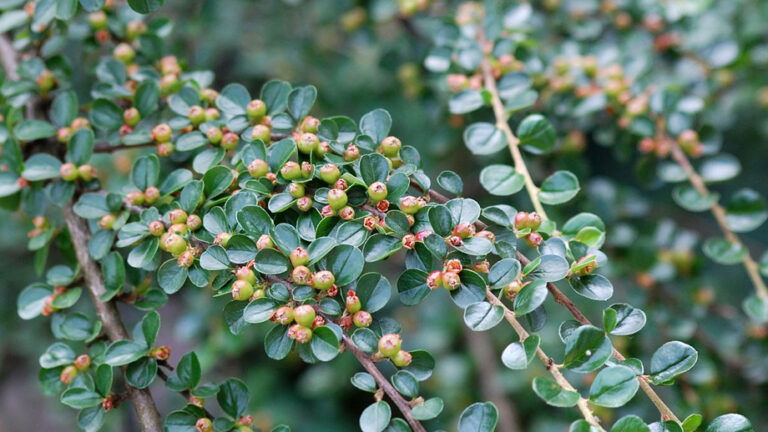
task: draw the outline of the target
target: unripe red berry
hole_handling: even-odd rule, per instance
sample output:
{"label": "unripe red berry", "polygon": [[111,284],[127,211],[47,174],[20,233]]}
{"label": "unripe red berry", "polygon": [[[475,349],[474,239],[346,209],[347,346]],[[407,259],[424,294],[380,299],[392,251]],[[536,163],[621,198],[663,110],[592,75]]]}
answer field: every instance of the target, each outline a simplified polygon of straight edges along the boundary
{"label": "unripe red berry", "polygon": [[231,132],[227,132],[229,133],[224,134],[220,142],[221,147],[227,150],[232,150],[236,149],[239,143],[239,138],[237,134]]}
{"label": "unripe red berry", "polygon": [[400,350],[398,353],[391,357],[392,363],[397,367],[406,367],[410,365],[412,361],[412,355],[408,352],[404,350]]}
{"label": "unripe red berry", "polygon": [[394,136],[390,136],[383,139],[380,146],[380,149],[383,154],[388,157],[396,157],[402,145],[400,140]]}
{"label": "unripe red berry", "polygon": [[161,244],[162,248],[176,257],[185,251],[187,247],[187,244],[184,238],[177,234],[168,232],[161,237]]}
{"label": "unripe red berry", "polygon": [[197,432],[213,432],[213,424],[211,420],[207,418],[201,418],[196,421],[195,427]]}
{"label": "unripe red berry", "polygon": [[100,10],[90,13],[88,16],[88,20],[89,24],[93,30],[97,30],[106,29],[108,20],[106,13]]}
{"label": "unripe red berry", "polygon": [[473,264],[473,269],[478,272],[483,273],[488,273],[490,269],[490,263],[486,260],[482,260],[484,261],[480,261]]}
{"label": "unripe red berry", "polygon": [[266,105],[263,101],[258,99],[253,99],[255,100],[250,101],[246,107],[247,116],[251,121],[258,122],[263,119],[266,114]]}
{"label": "unripe red berry", "polygon": [[154,204],[159,198],[160,196],[160,192],[158,188],[154,186],[150,186],[145,189],[144,194],[144,198],[146,203],[150,205]]}
{"label": "unripe red berry", "polygon": [[221,138],[224,136],[224,132],[221,131],[221,129],[215,126],[210,126],[205,133],[206,138],[213,144],[217,144],[221,142]]}
{"label": "unripe red berry", "polygon": [[113,53],[113,57],[118,60],[125,64],[129,64],[134,60],[135,56],[135,52],[133,48],[129,44],[125,43],[120,43],[114,48]]}
{"label": "unripe red berry", "polygon": [[99,219],[98,224],[99,227],[104,230],[110,230],[113,228],[116,217],[112,214],[106,214]]}
{"label": "unripe red berry", "polygon": [[386,184],[377,181],[371,184],[368,188],[368,195],[371,201],[375,203],[379,202],[387,198],[388,191]]}
{"label": "unripe red berry", "polygon": [[414,248],[416,243],[416,236],[413,234],[409,233],[405,235],[401,238],[401,243],[404,248],[409,249],[409,250]]}
{"label": "unripe red berry", "polygon": [[460,277],[459,277],[458,273],[450,272],[444,272],[442,276],[443,278],[443,283],[447,290],[452,291],[460,287],[461,283]]}
{"label": "unripe red berry", "polygon": [[473,224],[466,222],[461,222],[453,229],[453,234],[458,236],[462,238],[467,238],[471,237],[475,235],[475,229]]}
{"label": "unripe red berry", "polygon": [[376,204],[376,208],[380,211],[383,212],[387,212],[387,211],[389,208],[389,201],[385,200],[383,200]]}
{"label": "unripe red berry", "polygon": [[254,292],[254,286],[247,281],[238,279],[239,280],[234,281],[231,287],[231,293],[234,300],[245,301],[250,299]]}
{"label": "unripe red berry", "polygon": [[423,230],[416,233],[416,241],[421,242],[423,242],[426,238],[432,234],[433,234],[433,232],[428,230]]}
{"label": "unripe red berry", "polygon": [[188,119],[192,125],[196,126],[206,121],[207,117],[204,108],[198,105],[194,105],[188,109],[187,116]]}
{"label": "unripe red berry", "polygon": [[91,359],[89,355],[87,354],[82,354],[75,359],[74,364],[75,368],[76,368],[80,371],[84,371],[88,369],[90,367],[91,363]]}
{"label": "unripe red berry", "polygon": [[416,213],[427,204],[415,196],[405,196],[400,199],[400,207],[403,212],[407,214],[414,214]]}
{"label": "unripe red berry", "polygon": [[293,266],[296,267],[301,266],[305,266],[309,261],[309,255],[306,249],[302,248],[303,247],[299,247],[295,249],[290,253],[290,260]]}
{"label": "unripe red berry", "polygon": [[370,313],[366,311],[361,310],[353,314],[353,322],[355,326],[360,328],[367,327],[371,325],[373,319]]}
{"label": "unripe red berry", "polygon": [[535,248],[541,245],[543,238],[540,234],[536,232],[533,232],[525,236],[525,240],[528,245]]}
{"label": "unripe red berry", "polygon": [[236,278],[240,280],[244,280],[252,284],[256,284],[256,276],[253,270],[247,266],[243,266],[238,268],[235,273]]}
{"label": "unripe red berry", "polygon": [[294,310],[289,306],[282,306],[274,311],[270,319],[272,321],[282,325],[287,325],[294,321]]}
{"label": "unripe red berry", "polygon": [[168,346],[162,345],[164,346],[159,346],[150,350],[148,356],[155,359],[160,360],[169,360],[171,352],[171,348]]}
{"label": "unripe red berry", "polygon": [[370,231],[374,230],[378,224],[378,220],[376,217],[372,216],[368,216],[364,218],[364,220],[363,224],[366,229]]}
{"label": "unripe red berry", "polygon": [[282,175],[286,180],[291,181],[295,180],[301,177],[301,166],[297,162],[291,161],[287,161],[282,167],[280,171]]}
{"label": "unripe red berry", "polygon": [[[590,255],[579,258],[572,266],[572,273],[579,276],[584,276],[588,275],[594,271],[598,267],[598,263],[596,259],[594,259],[594,255]],[[581,264],[591,259],[592,261],[584,265]]]}
{"label": "unripe red berry", "polygon": [[249,415],[241,417],[240,418],[236,420],[235,424],[239,426],[251,426],[253,423],[254,419],[252,415]]}
{"label": "unripe red berry", "polygon": [[346,309],[351,313],[357,313],[361,308],[361,302],[359,298],[354,291],[349,291],[345,300]]}
{"label": "unripe red berry", "polygon": [[301,163],[301,176],[305,179],[310,178],[312,175],[314,171],[314,166],[309,162],[305,161]]}
{"label": "unripe red berry", "polygon": [[330,205],[326,205],[322,207],[321,212],[321,216],[324,218],[331,217],[336,215],[336,213]]}
{"label": "unripe red berry", "polygon": [[297,142],[297,147],[300,152],[306,154],[310,154],[316,150],[319,144],[319,138],[313,133],[305,132],[298,137]]}
{"label": "unripe red berry", "polygon": [[321,270],[314,274],[312,283],[314,288],[325,291],[330,289],[334,285],[335,281],[335,277],[331,271],[325,270]]}
{"label": "unripe red berry", "polygon": [[178,223],[180,224],[173,224],[169,227],[168,231],[174,233],[184,236],[187,234],[188,230],[187,225],[183,223]]}
{"label": "unripe red berry", "polygon": [[542,219],[540,215],[536,212],[532,212],[528,214],[528,227],[532,229],[531,230],[535,231],[536,230],[540,227],[542,223]]}
{"label": "unripe red berry", "polygon": [[258,124],[252,127],[251,136],[252,140],[260,140],[268,145],[271,143],[271,132],[269,126]]}
{"label": "unripe red berry", "polygon": [[274,248],[274,244],[269,235],[265,234],[262,234],[257,241],[257,250],[261,250],[265,248]]}
{"label": "unripe red berry", "polygon": [[436,289],[443,285],[442,271],[437,270],[432,272],[427,276],[426,283],[428,287],[432,290]]}
{"label": "unripe red berry", "polygon": [[313,277],[310,269],[304,265],[300,265],[295,267],[292,271],[292,278],[295,284],[300,285],[311,285],[313,282]]}
{"label": "unripe red berry", "polygon": [[57,130],[57,132],[56,136],[58,141],[62,143],[67,143],[69,140],[72,134],[72,129],[68,127],[62,127]]}
{"label": "unripe red berry", "polygon": [[328,200],[328,203],[335,212],[347,205],[348,198],[345,191],[338,189],[330,189],[327,196]]}
{"label": "unripe red berry", "polygon": [[46,93],[52,89],[56,83],[56,79],[52,72],[48,69],[44,69],[38,76],[36,80],[38,87],[41,93]]}
{"label": "unripe red berry", "polygon": [[446,78],[446,84],[450,91],[456,93],[469,87],[469,80],[466,75],[460,74],[448,74]]}
{"label": "unripe red berry", "polygon": [[158,220],[157,220],[150,222],[148,226],[148,230],[152,236],[158,237],[162,235],[165,231],[165,227],[162,221]]}
{"label": "unripe red berry", "polygon": [[43,229],[47,227],[49,224],[48,219],[43,216],[37,216],[33,218],[32,222],[34,227],[39,229]]}
{"label": "unripe red berry", "polygon": [[138,190],[134,190],[126,194],[125,200],[130,204],[135,206],[139,206],[144,204],[145,198],[144,193]]}
{"label": "unripe red berry", "polygon": [[259,159],[255,159],[248,165],[248,171],[251,176],[255,178],[259,178],[265,176],[269,171],[269,167],[266,161]]}
{"label": "unripe red berry", "polygon": [[474,235],[476,236],[475,237],[485,238],[492,242],[492,243],[495,242],[496,237],[494,233],[488,230],[483,230]]}
{"label": "unripe red berry", "polygon": [[133,40],[145,33],[147,29],[146,25],[143,21],[139,20],[135,20],[127,23],[126,26],[126,38],[129,40]]}
{"label": "unripe red berry", "polygon": [[294,198],[300,198],[304,196],[305,194],[305,188],[303,184],[299,183],[291,183],[288,187],[289,194]]}
{"label": "unripe red berry", "polygon": [[78,166],[78,175],[82,180],[87,182],[93,180],[96,176],[96,171],[94,167],[88,164]]}
{"label": "unripe red berry", "polygon": [[77,180],[78,176],[78,172],[77,167],[72,163],[68,162],[61,165],[59,172],[62,180],[67,181],[73,181]]}
{"label": "unripe red berry", "polygon": [[108,396],[103,398],[101,404],[102,408],[105,412],[110,410],[114,408],[114,401],[112,396]]}
{"label": "unripe red berry", "polygon": [[329,184],[333,184],[339,179],[341,174],[339,169],[336,165],[328,163],[322,166],[318,171],[318,175],[320,179]]}
{"label": "unripe red berry", "polygon": [[520,290],[530,283],[530,281],[523,282],[519,280],[514,280],[504,288],[504,292],[508,298],[512,299]]}
{"label": "unripe red berry", "polygon": [[294,324],[289,328],[288,337],[293,339],[300,343],[304,344],[310,342],[313,334],[311,329],[307,326],[303,326],[298,324]]}
{"label": "unripe red berry", "polygon": [[174,144],[170,142],[165,142],[163,143],[159,143],[156,148],[156,149],[158,156],[163,157],[167,157],[174,153],[175,148]]}
{"label": "unripe red berry", "polygon": [[196,257],[192,251],[187,250],[178,256],[177,262],[178,266],[184,268],[188,268],[192,266]]}
{"label": "unripe red berry", "polygon": [[337,189],[344,191],[348,190],[348,184],[346,180],[342,178],[341,178],[335,181],[332,188]]}
{"label": "unripe red berry", "polygon": [[168,217],[171,224],[182,224],[186,222],[188,218],[187,213],[182,209],[175,209],[168,212]]}
{"label": "unripe red berry", "polygon": [[78,130],[81,129],[85,129],[90,128],[90,123],[88,119],[84,117],[77,117],[72,121],[71,128],[73,132]]}
{"label": "unripe red berry", "polygon": [[345,206],[339,210],[338,214],[341,219],[349,221],[349,220],[353,220],[355,217],[355,210],[350,206]]}
{"label": "unripe red berry", "polygon": [[529,228],[528,223],[528,212],[520,211],[515,215],[514,222],[515,228],[520,229],[522,229]]}
{"label": "unripe red berry", "polygon": [[319,327],[321,327],[325,325],[325,320],[322,316],[318,315],[319,316],[316,316],[311,327],[310,328],[314,330],[315,329]]}
{"label": "unripe red berry", "polygon": [[397,354],[401,350],[402,342],[400,335],[395,333],[386,334],[381,337],[378,342],[378,349],[380,353],[386,357],[391,357]]}
{"label": "unripe red berry", "polygon": [[303,196],[299,198],[298,199],[296,203],[298,209],[303,212],[309,211],[312,208],[313,202],[311,198],[307,196]]}
{"label": "unripe red berry", "polygon": [[217,120],[220,118],[220,114],[219,110],[215,108],[210,107],[205,109],[206,119],[208,121],[212,121]]}
{"label": "unripe red berry", "polygon": [[357,160],[360,156],[360,151],[357,145],[351,144],[349,144],[345,150],[344,155],[344,160],[349,162]]}
{"label": "unripe red berry", "polygon": [[60,375],[60,381],[65,384],[71,384],[77,376],[79,372],[77,368],[73,364],[65,367],[62,371]]}
{"label": "unripe red berry", "polygon": [[162,75],[177,74],[181,73],[181,69],[179,65],[178,60],[175,56],[169,55],[160,59],[160,70]]}
{"label": "unripe red berry", "polygon": [[318,145],[317,150],[316,148],[315,154],[319,157],[317,158],[322,158],[331,151],[330,143],[326,141],[321,141]]}
{"label": "unripe red berry", "polygon": [[159,143],[164,143],[170,141],[172,133],[172,131],[169,125],[163,123],[156,126],[152,129],[151,135],[154,140]]}
{"label": "unripe red berry", "polygon": [[214,106],[219,95],[219,94],[216,90],[209,88],[205,88],[200,91],[200,98],[204,101],[210,106]]}
{"label": "unripe red berry", "polygon": [[455,247],[461,247],[463,244],[463,239],[460,237],[456,235],[451,235],[448,240],[451,245]]}
{"label": "unripe red berry", "polygon": [[311,116],[306,116],[301,122],[299,127],[302,132],[317,133],[318,128],[320,123],[320,120],[316,118]]}
{"label": "unripe red berry", "polygon": [[316,316],[316,312],[314,308],[310,305],[300,305],[295,308],[293,312],[294,319],[298,325],[309,328],[311,327],[314,321]]}
{"label": "unripe red berry", "polygon": [[214,244],[216,245],[220,245],[223,247],[227,247],[228,243],[232,236],[233,235],[227,232],[222,232],[218,234],[217,234],[214,239]]}
{"label": "unripe red berry", "polygon": [[450,259],[445,262],[443,267],[443,271],[446,272],[451,272],[458,273],[462,271],[463,270],[463,266],[460,260],[453,258],[455,259]]}

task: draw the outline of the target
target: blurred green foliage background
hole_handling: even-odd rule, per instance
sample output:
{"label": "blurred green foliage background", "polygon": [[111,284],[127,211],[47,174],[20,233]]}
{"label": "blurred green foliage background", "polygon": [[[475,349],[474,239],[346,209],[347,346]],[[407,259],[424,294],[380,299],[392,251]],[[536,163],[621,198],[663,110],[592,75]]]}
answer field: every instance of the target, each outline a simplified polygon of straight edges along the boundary
{"label": "blurred green foliage background", "polygon": [[[185,59],[191,69],[210,69],[216,73],[216,88],[235,81],[255,90],[272,77],[319,88],[315,117],[342,113],[354,118],[380,106],[393,115],[393,134],[417,148],[425,158],[425,170],[433,175],[450,168],[465,178],[465,193],[485,204],[510,200],[490,198],[479,185],[476,174],[491,160],[470,157],[460,137],[466,120],[449,115],[442,77],[430,74],[422,65],[431,43],[426,35],[456,8],[454,2],[434,2],[426,12],[407,20],[398,17],[395,1],[221,0],[169,0],[158,14],[171,17],[175,24],[167,51]],[[708,214],[691,214],[676,206],[663,185],[640,183],[631,173],[632,163],[617,160],[606,147],[589,145],[580,153],[561,152],[547,158],[529,158],[538,180],[554,166],[567,166],[585,180],[586,199],[564,208],[565,217],[589,208],[608,222],[608,242],[614,264],[610,271],[616,290],[613,300],[644,306],[650,320],[643,332],[632,338],[616,339],[631,354],[647,359],[661,341],[679,337],[700,350],[699,365],[676,386],[662,393],[677,412],[686,413],[696,407],[710,417],[728,410],[746,414],[758,430],[768,430],[768,354],[766,328],[749,325],[740,309],[740,302],[751,290],[741,269],[717,265],[700,254],[700,237],[717,232]],[[160,341],[180,353],[194,349],[202,360],[206,379],[237,375],[248,382],[258,425],[286,423],[299,431],[357,431],[357,414],[372,401],[348,383],[356,364],[348,355],[312,367],[301,362],[296,355],[281,363],[265,357],[258,328],[251,327],[238,337],[231,336],[221,318],[224,299],[211,299],[207,293],[187,291],[164,307]],[[508,371],[501,366],[498,353],[514,338],[509,328],[502,326],[484,334],[467,331],[444,292],[420,307],[420,314],[389,305],[407,333],[408,348],[425,347],[438,359],[434,377],[422,384],[425,395],[439,395],[447,402],[445,412],[427,428],[452,430],[462,409],[473,401],[494,399],[502,412],[499,431],[564,431],[576,412],[549,409],[531,393],[529,382],[544,370],[538,364],[525,371]],[[17,215],[2,212],[0,218],[0,370],[0,431],[70,430],[72,412],[38,391],[37,358],[53,340],[45,319],[23,322],[16,313],[15,300],[22,287],[38,279],[24,245],[28,229]],[[754,95],[768,80],[759,63],[742,67],[737,88],[719,102],[730,119],[724,130],[724,148],[742,161],[742,175],[728,187],[749,186],[766,195],[766,109],[758,107]],[[740,11],[724,2],[696,1],[736,27],[751,13],[768,17],[762,2],[738,2]],[[112,162],[105,157],[96,163],[115,185],[123,181],[133,154],[123,154]],[[621,410],[601,412],[605,419],[631,412],[654,418],[654,409],[643,395]],[[136,431],[128,410],[121,410],[123,417],[111,416],[106,431]],[[164,413],[183,402],[156,383],[153,391]],[[749,236],[749,247],[761,254],[768,243],[765,227]],[[541,332],[545,348],[557,354],[557,329],[549,325]],[[766,49],[765,33],[752,39],[745,49]],[[716,305],[701,300],[706,287],[717,292]],[[685,269],[664,258],[676,252],[685,258]],[[658,283],[651,287],[638,283],[639,276],[652,274]],[[599,318],[599,306],[579,302],[594,319]],[[565,319],[563,310],[552,307],[548,312]],[[401,263],[387,262],[383,266],[399,267]]]}

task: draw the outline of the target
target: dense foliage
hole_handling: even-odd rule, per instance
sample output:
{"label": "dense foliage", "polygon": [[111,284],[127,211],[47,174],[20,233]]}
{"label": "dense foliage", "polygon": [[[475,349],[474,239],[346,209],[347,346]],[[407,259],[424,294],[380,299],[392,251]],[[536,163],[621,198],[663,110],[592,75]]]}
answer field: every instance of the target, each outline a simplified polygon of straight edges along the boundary
{"label": "dense foliage", "polygon": [[[767,12],[745,0],[717,10],[733,18],[705,35],[696,30],[718,18],[694,3],[666,6],[636,2],[550,2],[516,5],[467,3],[448,8],[425,1],[377,2],[345,11],[340,22],[346,32],[374,32],[377,25],[399,25],[413,42],[401,56],[424,63],[424,72],[408,60],[397,71],[407,97],[444,103],[450,116],[436,123],[459,126],[466,149],[483,160],[477,181],[496,202],[448,169],[431,178],[433,148],[392,132],[393,119],[385,109],[362,110],[360,118],[316,113],[317,88],[272,78],[257,88],[218,81],[210,70],[196,70],[169,52],[172,22],[156,13],[163,1],[0,0],[3,61],[0,202],[4,208],[21,211],[32,223],[28,246],[41,279],[15,292],[19,317],[47,319],[56,342],[39,350],[41,390],[77,412],[75,423],[87,432],[101,429],[118,406],[131,403],[141,430],[212,431],[290,430],[253,417],[253,393],[242,377],[204,379],[205,369],[196,351],[180,353],[158,340],[164,307],[189,291],[216,299],[195,320],[222,320],[237,338],[256,327],[268,359],[318,364],[329,362],[360,391],[372,394],[359,412],[346,409],[363,431],[451,430],[470,431],[513,430],[488,393],[467,402],[456,419],[446,418],[446,399],[431,382],[443,358],[404,329],[426,316],[436,325],[458,317],[468,329],[469,351],[486,351],[472,344],[496,327],[504,344],[490,359],[525,377],[524,394],[536,394],[538,410],[570,409],[568,431],[752,431],[752,424],[709,388],[702,403],[686,378],[705,347],[707,373],[690,381],[705,386],[740,359],[758,359],[739,379],[761,383],[768,295],[764,280],[768,259],[755,259],[741,236],[760,227],[768,217],[764,201],[754,189],[717,192],[711,186],[739,175],[739,159],[720,151],[733,120],[721,98],[742,79],[754,96],[753,69],[760,64],[762,30],[750,22]],[[639,179],[656,187],[673,182],[672,199],[688,212],[712,212],[702,253],[718,264],[741,265],[753,291],[709,288],[696,249],[697,235],[666,224],[652,232],[625,219],[648,215],[648,201],[633,196],[611,203],[615,185],[591,180],[588,153],[595,146],[624,163],[633,159]],[[94,157],[136,150],[126,182],[94,168]],[[732,344],[696,334],[695,319],[711,318],[714,325],[731,319],[739,336]],[[157,381],[184,398],[171,410],[161,413],[150,385]],[[630,279],[651,294],[623,293],[622,301],[612,301],[616,287]],[[662,386],[677,386],[681,380],[687,403],[669,402]],[[716,306],[722,294],[742,308],[725,316]],[[684,296],[657,287],[694,280]],[[419,74],[426,74],[434,92],[427,95]],[[252,362],[245,369],[271,368],[274,363]],[[421,138],[432,136],[428,125],[419,125]],[[335,360],[340,356],[352,357],[358,366]],[[496,370],[484,358],[477,368]],[[511,164],[498,156],[510,152]]]}

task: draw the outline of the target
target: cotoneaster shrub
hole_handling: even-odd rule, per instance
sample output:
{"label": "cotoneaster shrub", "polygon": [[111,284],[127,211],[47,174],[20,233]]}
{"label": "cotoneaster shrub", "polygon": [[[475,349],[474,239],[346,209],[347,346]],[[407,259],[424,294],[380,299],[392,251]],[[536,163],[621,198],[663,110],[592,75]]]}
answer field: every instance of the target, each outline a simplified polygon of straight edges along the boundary
{"label": "cotoneaster shrub", "polygon": [[[437,359],[400,337],[400,323],[379,311],[390,302],[393,280],[401,305],[418,306],[436,290],[447,290],[471,331],[485,331],[503,323],[516,335],[499,355],[508,369],[526,369],[536,357],[547,373],[532,380],[532,391],[551,407],[575,408],[581,418],[571,425],[571,431],[694,431],[703,423],[701,414],[672,412],[653,387],[670,384],[696,364],[698,351],[683,342],[660,340],[646,365],[614,348],[611,336],[629,336],[641,330],[647,318],[643,310],[623,302],[605,306],[599,326],[591,322],[555,281],[592,301],[605,302],[613,296],[612,282],[600,271],[608,265],[605,225],[594,213],[578,213],[558,226],[544,206],[558,206],[576,197],[581,187],[575,174],[558,169],[537,187],[519,149],[541,153],[553,148],[556,132],[542,115],[526,116],[513,132],[508,122],[510,81],[516,97],[528,90],[511,53],[514,47],[492,10],[473,3],[458,10],[458,38],[442,38],[444,55],[475,76],[450,75],[448,86],[461,92],[451,102],[451,110],[460,115],[490,104],[494,119],[470,125],[465,134],[470,151],[483,155],[509,147],[515,166],[490,165],[479,178],[492,195],[508,196],[525,188],[532,207],[519,210],[506,204],[483,207],[465,194],[462,178],[447,170],[435,182],[450,198],[435,190],[418,152],[405,137],[390,136],[392,121],[385,109],[372,110],[357,121],[345,116],[312,117],[317,89],[274,80],[256,91],[234,83],[215,91],[211,72],[186,70],[176,57],[164,54],[163,41],[169,22],[159,17],[145,22],[126,6],[96,1],[44,0],[37,2],[5,2],[1,30],[14,32],[3,40],[3,171],[0,175],[0,194],[6,207],[20,208],[34,223],[29,245],[42,272],[50,247],[58,248],[70,264],[47,268],[44,279],[21,290],[17,305],[22,319],[46,316],[58,341],[40,353],[40,380],[43,391],[78,411],[77,424],[82,430],[99,430],[109,411],[130,400],[143,431],[252,431],[248,387],[238,378],[204,383],[196,353],[185,353],[175,365],[169,364],[172,348],[157,344],[161,307],[180,290],[205,289],[222,298],[222,315],[235,335],[251,324],[270,326],[263,345],[268,357],[282,360],[294,349],[306,363],[328,362],[348,350],[366,372],[349,371],[352,385],[372,395],[370,405],[358,416],[362,431],[423,430],[444,410],[440,397],[420,397],[420,383],[430,378]],[[129,188],[109,190],[90,163],[93,154],[154,146],[155,150],[133,161]],[[537,332],[547,319],[543,304],[550,297],[575,318],[559,325],[564,353],[545,353]],[[632,399],[640,389],[659,411],[654,419],[627,414],[609,425],[595,414],[594,407],[619,408]],[[462,432],[495,430],[498,414],[492,402],[475,402],[464,410],[457,427]],[[176,411],[160,414],[147,387],[158,378],[188,401]],[[728,413],[709,422],[706,431],[752,431],[746,417]],[[697,138],[685,130],[671,143],[665,134],[654,141],[697,156]],[[366,266],[397,253],[405,255],[405,269],[385,276]],[[84,46],[88,67],[70,62],[60,51],[69,40]],[[124,323],[116,306],[119,301],[144,313],[137,322]],[[564,371],[591,375],[589,390],[580,392]],[[69,311],[83,296],[92,298],[93,314]],[[128,2],[139,13],[154,11],[162,2]],[[85,99],[74,91],[76,82],[92,83]],[[389,361],[397,371],[387,378],[376,363]],[[406,15],[419,8],[416,3],[400,5]],[[754,316],[762,296],[746,307]],[[752,266],[743,253],[738,256],[749,272]],[[699,201],[710,194],[699,188]]]}

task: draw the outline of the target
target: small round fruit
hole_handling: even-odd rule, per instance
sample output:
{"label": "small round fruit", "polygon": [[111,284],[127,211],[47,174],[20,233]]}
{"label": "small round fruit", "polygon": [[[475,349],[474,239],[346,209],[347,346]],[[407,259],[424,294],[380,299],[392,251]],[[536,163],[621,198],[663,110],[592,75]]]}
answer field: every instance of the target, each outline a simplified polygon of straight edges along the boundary
{"label": "small round fruit", "polygon": [[386,184],[377,181],[371,184],[368,188],[368,196],[372,202],[377,203],[387,198],[388,192]]}
{"label": "small round fruit", "polygon": [[402,146],[401,141],[397,138],[393,136],[390,136],[383,139],[380,148],[382,153],[386,156],[391,158],[397,156],[399,151]]}
{"label": "small round fruit", "polygon": [[386,334],[381,337],[378,342],[378,349],[380,353],[386,357],[391,357],[397,354],[401,350],[402,342],[400,335],[395,333]]}
{"label": "small round fruit", "polygon": [[332,287],[335,282],[335,277],[331,271],[326,270],[322,270],[315,273],[313,277],[313,287],[322,291],[328,290]]}
{"label": "small round fruit", "polygon": [[67,181],[73,181],[77,180],[79,174],[77,168],[73,163],[68,162],[61,165],[59,172],[62,180]]}
{"label": "small round fruit", "polygon": [[246,107],[247,115],[250,120],[257,122],[264,118],[266,114],[266,105],[263,101],[258,99],[253,99],[255,100],[250,101]]}
{"label": "small round fruit", "polygon": [[346,192],[340,189],[332,189],[328,191],[327,199],[329,204],[333,210],[337,211],[346,206],[348,201],[348,198]]}
{"label": "small round fruit", "polygon": [[242,280],[237,280],[232,283],[231,290],[232,296],[234,300],[245,301],[249,299],[253,295],[254,291],[253,285],[251,285],[248,281]]}
{"label": "small round fruit", "polygon": [[304,327],[311,327],[314,321],[316,316],[316,312],[314,308],[310,305],[302,305],[294,308],[294,319],[296,323]]}
{"label": "small round fruit", "polygon": [[254,159],[248,166],[248,171],[251,176],[255,178],[259,178],[265,176],[269,171],[269,167],[266,161],[259,159]]}

